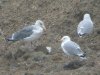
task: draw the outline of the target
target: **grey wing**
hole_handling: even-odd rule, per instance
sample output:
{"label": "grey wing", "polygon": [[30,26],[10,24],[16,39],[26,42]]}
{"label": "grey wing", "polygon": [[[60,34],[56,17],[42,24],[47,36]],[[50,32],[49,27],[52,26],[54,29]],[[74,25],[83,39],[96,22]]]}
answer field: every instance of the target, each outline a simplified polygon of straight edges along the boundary
{"label": "grey wing", "polygon": [[17,32],[15,32],[13,37],[15,41],[17,41],[25,38],[31,36],[29,35],[33,34],[33,27],[29,26],[27,27],[26,27],[21,30]]}
{"label": "grey wing", "polygon": [[70,41],[66,43],[65,42],[64,46],[63,46],[66,51],[71,55],[79,55],[81,53],[82,54],[83,53],[82,50],[81,50],[79,45],[74,42]]}
{"label": "grey wing", "polygon": [[93,23],[87,20],[84,20],[80,22],[78,26],[77,32],[81,34],[92,33],[93,29]]}

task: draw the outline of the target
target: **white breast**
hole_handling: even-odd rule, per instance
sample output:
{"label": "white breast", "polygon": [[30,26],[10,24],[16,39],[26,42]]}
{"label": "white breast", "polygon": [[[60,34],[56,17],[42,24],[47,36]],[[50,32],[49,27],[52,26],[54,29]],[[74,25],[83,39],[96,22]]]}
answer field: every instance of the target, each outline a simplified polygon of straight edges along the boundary
{"label": "white breast", "polygon": [[30,41],[39,39],[40,37],[43,33],[43,29],[41,28],[37,29],[39,30],[33,30],[33,34],[30,36],[26,38],[23,39],[26,41]]}

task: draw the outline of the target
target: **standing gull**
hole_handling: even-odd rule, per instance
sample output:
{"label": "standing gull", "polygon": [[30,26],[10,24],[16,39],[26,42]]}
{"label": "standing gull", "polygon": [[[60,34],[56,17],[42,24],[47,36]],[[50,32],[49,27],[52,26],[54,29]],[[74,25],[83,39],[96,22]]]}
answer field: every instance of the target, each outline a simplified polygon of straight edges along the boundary
{"label": "standing gull", "polygon": [[61,47],[65,54],[74,56],[78,56],[82,59],[86,59],[84,52],[83,52],[78,44],[72,41],[71,40],[69,36],[63,36],[61,40],[62,41],[61,46]]}
{"label": "standing gull", "polygon": [[91,34],[93,31],[93,23],[91,19],[90,14],[87,14],[87,12],[84,16],[83,20],[79,23],[77,28],[77,32],[80,38],[81,36],[82,38],[82,36]]}
{"label": "standing gull", "polygon": [[46,29],[44,25],[43,21],[39,20],[37,20],[36,23],[30,26],[25,27],[22,29],[12,34],[10,37],[6,38],[7,41],[18,41],[22,40],[27,41],[38,40],[36,39],[40,38],[43,33],[44,29],[45,31]]}

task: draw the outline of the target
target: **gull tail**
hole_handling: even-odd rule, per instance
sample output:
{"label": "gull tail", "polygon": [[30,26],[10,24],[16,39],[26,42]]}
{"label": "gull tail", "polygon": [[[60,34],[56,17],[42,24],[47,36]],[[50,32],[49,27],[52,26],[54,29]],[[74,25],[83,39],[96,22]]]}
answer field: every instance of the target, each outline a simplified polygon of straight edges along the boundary
{"label": "gull tail", "polygon": [[80,34],[78,34],[81,39],[82,35]]}
{"label": "gull tail", "polygon": [[5,38],[6,41],[15,41],[13,39],[9,38]]}
{"label": "gull tail", "polygon": [[88,34],[84,33],[78,33],[78,34],[80,38]]}
{"label": "gull tail", "polygon": [[78,33],[78,35],[80,38],[84,36],[84,34],[80,33]]}
{"label": "gull tail", "polygon": [[12,37],[12,36],[5,38],[6,41],[17,41],[13,38]]}
{"label": "gull tail", "polygon": [[84,60],[88,59],[86,57],[86,53],[81,54],[79,55],[80,59]]}

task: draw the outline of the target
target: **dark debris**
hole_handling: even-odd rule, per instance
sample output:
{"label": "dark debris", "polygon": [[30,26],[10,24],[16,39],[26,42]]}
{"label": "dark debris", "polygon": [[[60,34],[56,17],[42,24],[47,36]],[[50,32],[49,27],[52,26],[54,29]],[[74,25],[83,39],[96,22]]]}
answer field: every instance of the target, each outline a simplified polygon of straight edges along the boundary
{"label": "dark debris", "polygon": [[66,64],[63,66],[64,70],[72,70],[77,69],[83,66],[84,64],[85,66],[85,62],[83,61],[76,60],[71,62],[70,62],[67,64]]}

